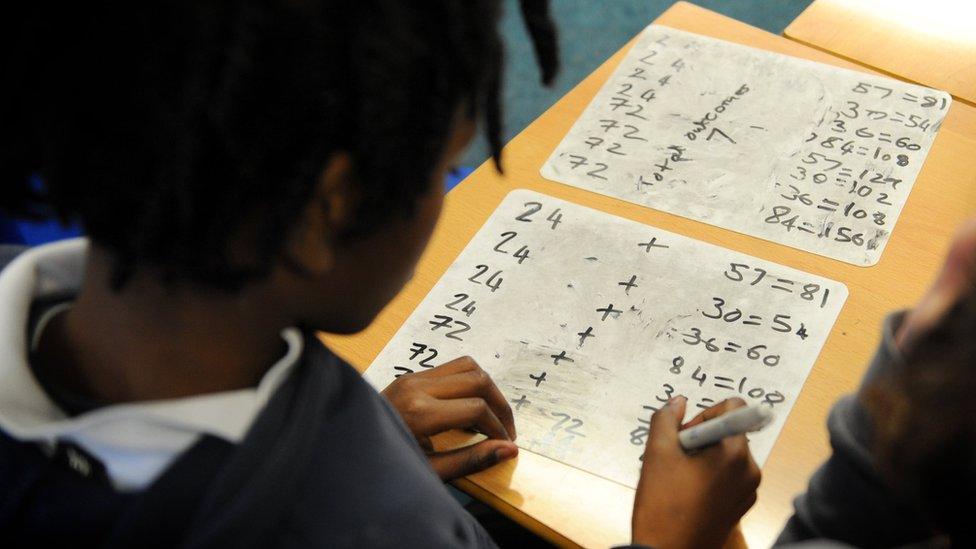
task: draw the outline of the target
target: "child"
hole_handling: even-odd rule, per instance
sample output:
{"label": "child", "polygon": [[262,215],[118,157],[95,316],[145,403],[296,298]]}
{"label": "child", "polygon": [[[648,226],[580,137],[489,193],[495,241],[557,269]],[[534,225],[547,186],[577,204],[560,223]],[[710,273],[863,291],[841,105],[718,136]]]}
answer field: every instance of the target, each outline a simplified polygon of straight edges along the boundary
{"label": "child", "polygon": [[970,221],[958,233],[942,271],[932,288],[911,312],[892,314],[885,322],[881,347],[867,372],[857,396],[844,399],[835,406],[828,422],[834,453],[811,480],[808,491],[796,500],[796,513],[780,537],[778,544],[805,541],[804,547],[823,546],[814,539],[839,541],[860,547],[976,547],[976,530],[972,522],[972,496],[976,487],[976,329],[976,221]]}
{"label": "child", "polygon": [[[502,53],[496,29],[498,2],[489,0],[393,1],[221,2],[31,4],[26,15],[7,18],[2,130],[10,133],[0,153],[3,211],[81,221],[88,237],[26,251],[0,273],[0,533],[0,545],[145,546],[493,546],[485,531],[449,496],[441,481],[483,469],[517,454],[511,409],[489,377],[468,357],[397,381],[381,397],[315,338],[316,330],[348,334],[363,329],[408,280],[439,216],[442,176],[483,119],[496,160],[499,156],[499,84]],[[634,541],[665,547],[720,545],[754,499],[759,474],[741,436],[689,457],[676,444],[685,402],[679,398],[655,417],[634,514]],[[555,74],[555,37],[545,1],[525,0],[522,4],[546,82]],[[488,440],[453,452],[434,453],[427,437],[450,428],[480,428]],[[681,479],[686,489],[671,492],[668,479]],[[711,416],[741,403],[724,403]]]}

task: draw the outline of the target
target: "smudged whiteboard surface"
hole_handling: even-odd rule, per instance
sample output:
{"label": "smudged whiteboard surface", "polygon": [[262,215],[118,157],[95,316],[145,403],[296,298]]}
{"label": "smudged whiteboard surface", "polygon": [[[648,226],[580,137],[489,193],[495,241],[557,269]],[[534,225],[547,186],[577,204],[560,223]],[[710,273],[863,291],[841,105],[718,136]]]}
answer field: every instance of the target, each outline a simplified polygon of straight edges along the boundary
{"label": "smudged whiteboard surface", "polygon": [[651,24],[544,165],[540,173],[549,179],[861,266],[877,263],[952,100],[945,92],[777,54]]}
{"label": "smudged whiteboard surface", "polygon": [[733,396],[771,407],[776,413],[776,422],[751,438],[752,449],[760,464],[765,460],[847,296],[847,287],[840,283],[530,191],[517,190],[510,193],[364,374],[380,390],[397,376],[430,368],[457,357],[470,354],[492,376],[513,407],[519,436],[516,442],[524,448],[632,487],[636,485],[650,414],[673,395],[689,396],[688,419],[703,408]]}

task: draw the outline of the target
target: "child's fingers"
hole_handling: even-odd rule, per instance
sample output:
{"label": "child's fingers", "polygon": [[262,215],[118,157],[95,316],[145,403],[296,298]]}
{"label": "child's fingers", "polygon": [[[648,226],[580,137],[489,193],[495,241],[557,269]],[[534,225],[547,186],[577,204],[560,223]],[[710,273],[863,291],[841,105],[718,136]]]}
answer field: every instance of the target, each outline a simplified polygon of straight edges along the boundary
{"label": "child's fingers", "polygon": [[417,372],[414,375],[418,377],[429,378],[443,377],[473,371],[481,371],[481,368],[473,358],[469,356],[462,356],[454,359],[434,368]]}
{"label": "child's fingers", "polygon": [[514,443],[498,440],[484,440],[476,444],[444,452],[433,454],[429,456],[432,467],[441,479],[446,481],[476,473],[503,461],[513,458],[517,455],[518,450]]}
{"label": "child's fingers", "polygon": [[696,455],[716,471],[724,471],[728,478],[735,480],[743,490],[755,490],[758,486],[761,473],[751,454],[745,434],[725,438],[717,443],[699,451]]}
{"label": "child's fingers", "polygon": [[513,440],[516,436],[514,419],[514,415],[508,402],[489,375],[480,369],[423,380],[423,391],[438,399],[451,399],[475,397],[479,397],[483,399],[502,423]]}
{"label": "child's fingers", "polygon": [[678,396],[671,399],[667,404],[652,415],[650,426],[650,432],[645,453],[648,453],[657,448],[669,448],[673,446],[679,450],[678,431],[685,412],[686,398],[682,396]]}
{"label": "child's fingers", "polygon": [[745,401],[740,398],[735,397],[721,401],[721,402],[706,409],[697,415],[691,420],[681,426],[680,431],[694,426],[706,421],[720,416],[737,408],[746,406]]}
{"label": "child's fingers", "polygon": [[734,458],[738,461],[742,460],[742,465],[747,465],[750,458],[751,460],[751,454],[749,450],[748,441],[745,434],[738,435],[724,438],[719,444],[722,448],[723,452],[729,457]]}
{"label": "child's fingers", "polygon": [[424,434],[431,435],[453,429],[464,429],[475,428],[491,439],[512,440],[502,423],[485,400],[481,398],[473,397],[445,400],[429,399],[424,410],[417,411],[415,417],[418,424],[418,430]]}
{"label": "child's fingers", "polygon": [[740,516],[754,504],[757,490],[761,481],[761,472],[752,455],[745,434],[725,439],[714,448],[722,454],[718,458],[722,460],[722,466],[727,472],[726,476],[738,489],[740,502],[744,507],[739,515]]}
{"label": "child's fingers", "polygon": [[741,517],[747,513],[754,505],[758,498],[758,493],[754,490],[749,492],[739,501],[735,512],[737,516]]}

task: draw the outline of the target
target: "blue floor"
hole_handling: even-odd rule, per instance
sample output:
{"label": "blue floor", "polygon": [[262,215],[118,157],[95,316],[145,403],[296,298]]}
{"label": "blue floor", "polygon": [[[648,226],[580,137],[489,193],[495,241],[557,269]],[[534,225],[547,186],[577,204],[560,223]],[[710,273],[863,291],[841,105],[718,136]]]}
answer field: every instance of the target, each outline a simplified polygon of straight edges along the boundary
{"label": "blue floor", "polygon": [[[543,88],[539,83],[539,76],[530,42],[524,30],[516,0],[506,0],[501,28],[507,47],[507,68],[505,74],[504,105],[505,143],[511,139],[653,20],[674,3],[670,0],[551,0],[552,11],[560,32],[562,70],[553,88]],[[812,0],[695,0],[693,3],[771,32],[779,34]],[[480,136],[469,148],[460,163],[465,166],[476,167],[488,158],[488,148]]]}

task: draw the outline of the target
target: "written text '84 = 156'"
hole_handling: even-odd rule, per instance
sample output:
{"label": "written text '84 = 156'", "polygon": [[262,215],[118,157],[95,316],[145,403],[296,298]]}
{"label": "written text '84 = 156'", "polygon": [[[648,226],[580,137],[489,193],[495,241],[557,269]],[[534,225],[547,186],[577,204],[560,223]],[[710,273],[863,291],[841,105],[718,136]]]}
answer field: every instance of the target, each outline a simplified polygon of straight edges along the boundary
{"label": "written text '84 = 156'", "polygon": [[540,170],[543,177],[861,266],[874,265],[880,258],[952,101],[947,93],[886,78],[799,59],[652,24],[646,29]]}

